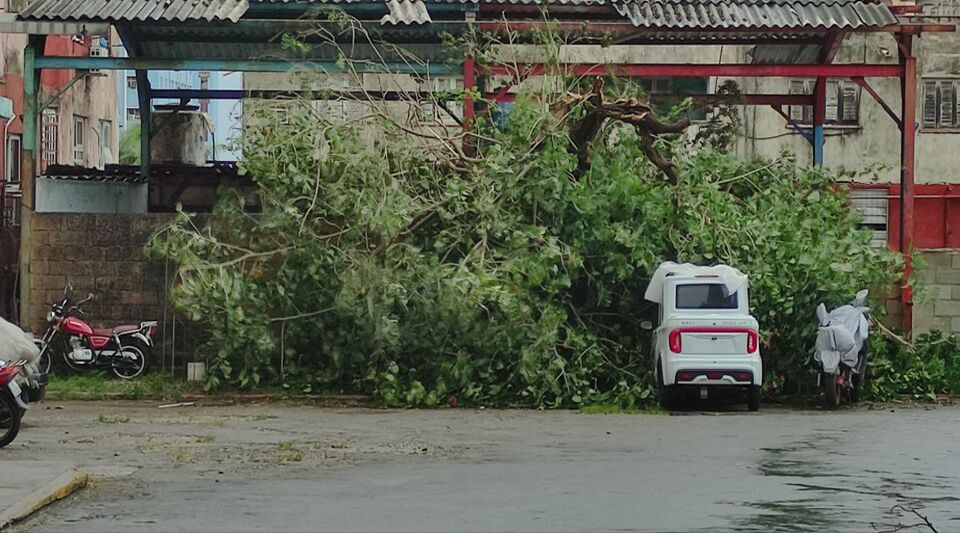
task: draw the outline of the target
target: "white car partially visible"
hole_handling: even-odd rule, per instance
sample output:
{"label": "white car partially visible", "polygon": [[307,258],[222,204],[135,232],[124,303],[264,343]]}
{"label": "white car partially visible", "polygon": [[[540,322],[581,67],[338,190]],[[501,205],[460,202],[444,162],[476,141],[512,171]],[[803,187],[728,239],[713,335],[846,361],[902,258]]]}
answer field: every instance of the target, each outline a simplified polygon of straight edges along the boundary
{"label": "white car partially visible", "polygon": [[759,347],[759,323],[750,313],[747,276],[735,268],[724,265],[707,267],[666,262],[656,270],[644,298],[659,305],[657,325],[647,324],[653,331],[653,367],[660,390],[662,404],[666,409],[674,408],[683,394],[692,392],[704,399],[721,388],[732,389],[745,393],[748,407],[753,412],[760,408],[762,376],[762,364]]}

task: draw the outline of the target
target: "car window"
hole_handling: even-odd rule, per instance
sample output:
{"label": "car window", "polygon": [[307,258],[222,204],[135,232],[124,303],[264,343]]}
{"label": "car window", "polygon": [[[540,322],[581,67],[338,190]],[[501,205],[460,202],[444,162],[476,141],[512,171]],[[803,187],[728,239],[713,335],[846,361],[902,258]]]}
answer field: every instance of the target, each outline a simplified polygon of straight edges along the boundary
{"label": "car window", "polygon": [[676,309],[738,309],[737,293],[726,295],[725,287],[721,284],[686,284],[676,286]]}

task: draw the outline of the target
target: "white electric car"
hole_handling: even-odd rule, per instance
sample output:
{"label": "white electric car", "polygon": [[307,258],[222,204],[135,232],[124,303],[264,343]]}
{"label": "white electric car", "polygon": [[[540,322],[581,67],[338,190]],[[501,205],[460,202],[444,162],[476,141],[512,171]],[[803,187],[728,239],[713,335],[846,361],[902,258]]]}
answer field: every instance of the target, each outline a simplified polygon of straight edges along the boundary
{"label": "white electric car", "polygon": [[725,265],[706,267],[668,262],[657,268],[644,297],[660,306],[657,326],[648,322],[643,325],[653,330],[653,367],[660,389],[662,406],[669,409],[675,407],[681,395],[688,391],[696,392],[701,399],[706,399],[711,391],[719,387],[739,389],[746,394],[748,408],[754,412],[760,407],[762,368],[759,346],[759,329],[757,320],[750,315],[747,277],[737,269]]}

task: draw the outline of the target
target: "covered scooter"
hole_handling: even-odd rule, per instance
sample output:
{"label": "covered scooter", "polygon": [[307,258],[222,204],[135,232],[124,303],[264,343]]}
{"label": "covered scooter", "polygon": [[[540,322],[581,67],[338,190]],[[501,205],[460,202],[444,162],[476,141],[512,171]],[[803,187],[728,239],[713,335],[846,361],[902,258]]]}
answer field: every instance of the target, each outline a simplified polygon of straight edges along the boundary
{"label": "covered scooter", "polygon": [[845,396],[852,402],[858,402],[866,372],[867,360],[867,341],[869,334],[869,323],[867,319],[869,308],[865,306],[868,290],[860,290],[851,303],[827,312],[825,305],[821,303],[816,310],[819,327],[814,358],[819,372],[819,382],[824,391],[825,404],[830,408],[838,407],[841,396]]}
{"label": "covered scooter", "polygon": [[14,439],[19,431],[21,418],[31,404],[41,400],[46,387],[46,376],[38,371],[40,351],[33,341],[33,337],[16,326],[0,318],[0,447],[7,445]]}

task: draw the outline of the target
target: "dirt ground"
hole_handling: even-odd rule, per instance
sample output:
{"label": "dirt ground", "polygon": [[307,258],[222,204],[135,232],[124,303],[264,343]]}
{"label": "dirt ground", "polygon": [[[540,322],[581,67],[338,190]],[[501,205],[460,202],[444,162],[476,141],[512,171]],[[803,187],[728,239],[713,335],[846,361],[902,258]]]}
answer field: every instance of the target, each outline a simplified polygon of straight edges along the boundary
{"label": "dirt ground", "polygon": [[280,404],[159,408],[154,402],[54,402],[29,413],[19,441],[0,453],[0,458],[70,460],[93,474],[93,486],[14,527],[14,531],[80,531],[551,530],[619,530],[868,531],[915,523],[914,508],[930,518],[940,531],[960,530],[960,408],[893,408],[832,412],[767,409],[756,414],[687,412],[680,415],[592,415],[555,411],[327,409],[304,405]]}

